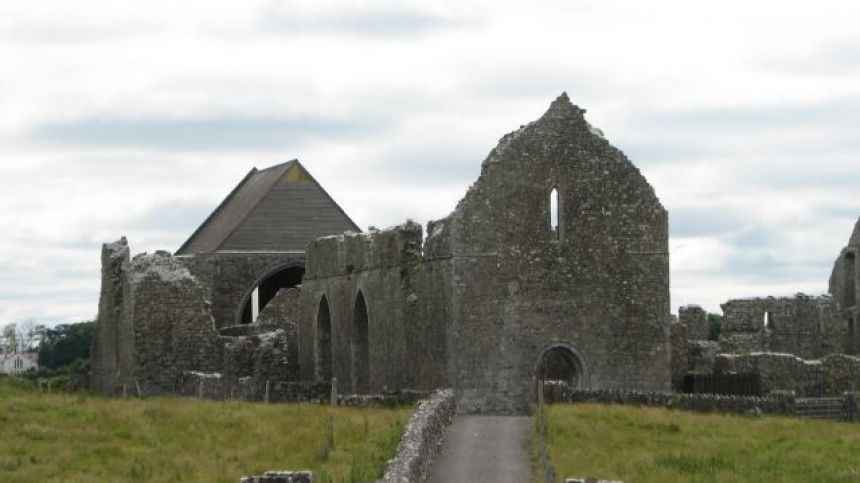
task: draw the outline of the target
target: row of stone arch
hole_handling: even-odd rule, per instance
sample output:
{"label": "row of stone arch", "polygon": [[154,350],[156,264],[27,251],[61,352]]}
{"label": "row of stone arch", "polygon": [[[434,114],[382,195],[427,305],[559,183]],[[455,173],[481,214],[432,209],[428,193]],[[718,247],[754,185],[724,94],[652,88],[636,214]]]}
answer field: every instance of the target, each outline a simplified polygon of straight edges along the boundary
{"label": "row of stone arch", "polygon": [[[369,319],[366,301],[363,293],[359,290],[353,305],[351,330],[349,330],[349,370],[352,392],[358,394],[370,393],[370,360]],[[330,381],[334,375],[333,335],[330,309],[327,297],[323,295],[320,299],[318,306],[316,320],[316,363],[317,377],[325,381]]]}

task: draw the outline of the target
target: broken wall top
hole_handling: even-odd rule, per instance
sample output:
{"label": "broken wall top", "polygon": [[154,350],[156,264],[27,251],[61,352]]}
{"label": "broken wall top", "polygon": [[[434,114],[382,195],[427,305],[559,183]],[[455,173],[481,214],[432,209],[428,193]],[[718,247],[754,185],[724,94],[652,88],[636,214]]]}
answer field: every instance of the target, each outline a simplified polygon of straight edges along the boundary
{"label": "broken wall top", "polygon": [[860,246],[860,218],[858,218],[851,236],[849,240],[848,245],[855,246]]}

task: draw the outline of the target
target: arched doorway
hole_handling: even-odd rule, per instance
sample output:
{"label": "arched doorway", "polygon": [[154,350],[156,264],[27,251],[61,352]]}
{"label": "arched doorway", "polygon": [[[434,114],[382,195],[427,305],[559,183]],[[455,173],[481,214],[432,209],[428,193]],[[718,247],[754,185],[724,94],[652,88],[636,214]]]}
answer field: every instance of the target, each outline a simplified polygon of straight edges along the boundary
{"label": "arched doorway", "polygon": [[316,321],[317,341],[317,357],[316,364],[318,377],[324,381],[330,381],[332,377],[332,345],[331,322],[329,307],[325,295],[323,295],[320,300],[318,308]]}
{"label": "arched doorway", "polygon": [[551,391],[550,386],[557,386],[561,389],[583,387],[587,381],[586,368],[581,357],[575,349],[565,343],[557,343],[546,348],[540,355],[536,368],[536,383],[541,381],[546,393]]}
{"label": "arched doorway", "polygon": [[304,268],[300,266],[294,266],[281,267],[270,272],[260,279],[244,298],[239,316],[239,323],[244,324],[255,322],[259,314],[272,299],[276,295],[279,290],[295,287],[301,284],[304,273]]}
{"label": "arched doorway", "polygon": [[367,307],[363,294],[359,291],[354,305],[352,326],[351,331],[351,371],[352,387],[353,393],[360,394],[368,393],[370,388],[369,347],[369,324]]}

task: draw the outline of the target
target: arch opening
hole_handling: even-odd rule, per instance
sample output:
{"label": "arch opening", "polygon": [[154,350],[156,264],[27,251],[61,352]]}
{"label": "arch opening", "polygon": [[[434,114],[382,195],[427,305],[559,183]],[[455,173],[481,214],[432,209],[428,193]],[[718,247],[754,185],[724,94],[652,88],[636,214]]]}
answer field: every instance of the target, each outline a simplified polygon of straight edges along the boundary
{"label": "arch opening", "polygon": [[316,364],[318,377],[324,381],[330,381],[332,377],[332,345],[331,322],[329,307],[326,297],[324,296],[320,299],[317,315],[316,323],[317,333],[317,357]]}
{"label": "arch opening", "polygon": [[265,276],[259,281],[245,298],[240,313],[240,324],[247,324],[255,322],[259,314],[281,289],[286,289],[295,287],[300,285],[304,274],[304,268],[299,266],[291,266],[278,269]]}
{"label": "arch opening", "polygon": [[855,306],[857,294],[856,289],[856,270],[855,253],[847,253],[845,256],[844,264],[845,284],[844,282],[845,292],[844,297],[845,301],[844,305],[846,308]]}
{"label": "arch opening", "polygon": [[543,351],[538,359],[535,369],[535,398],[539,396],[540,387],[543,387],[543,399],[547,402],[552,402],[563,396],[569,390],[581,387],[587,386],[588,382],[587,368],[581,355],[572,347],[564,343],[556,343]]}
{"label": "arch opening", "polygon": [[366,303],[363,294],[359,291],[354,305],[353,314],[353,320],[350,340],[352,389],[354,394],[364,394],[368,393],[370,389],[369,344],[369,321]]}
{"label": "arch opening", "polygon": [[773,316],[771,311],[765,311],[763,318],[763,328],[765,333],[769,333],[774,329],[774,325]]}

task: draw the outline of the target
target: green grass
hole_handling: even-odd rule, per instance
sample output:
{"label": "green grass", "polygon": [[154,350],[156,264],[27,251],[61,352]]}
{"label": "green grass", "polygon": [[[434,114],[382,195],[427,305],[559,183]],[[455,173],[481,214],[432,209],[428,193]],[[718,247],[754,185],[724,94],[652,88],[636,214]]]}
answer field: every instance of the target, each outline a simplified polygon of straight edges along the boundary
{"label": "green grass", "polygon": [[[85,395],[40,393],[7,381],[0,381],[0,481],[222,481],[234,483],[243,475],[259,474],[267,470],[314,470],[319,481],[366,482],[381,476],[386,461],[393,456],[403,427],[411,414],[411,408],[378,409],[334,408],[322,405],[199,401],[164,398],[124,400]],[[333,431],[330,438],[328,428],[331,419]]]}
{"label": "green grass", "polygon": [[860,424],[805,420],[777,417],[749,417],[693,413],[654,408],[584,404],[548,406],[548,436],[550,456],[558,478],[594,476],[609,479],[621,479],[627,483],[644,482],[860,482]]}

